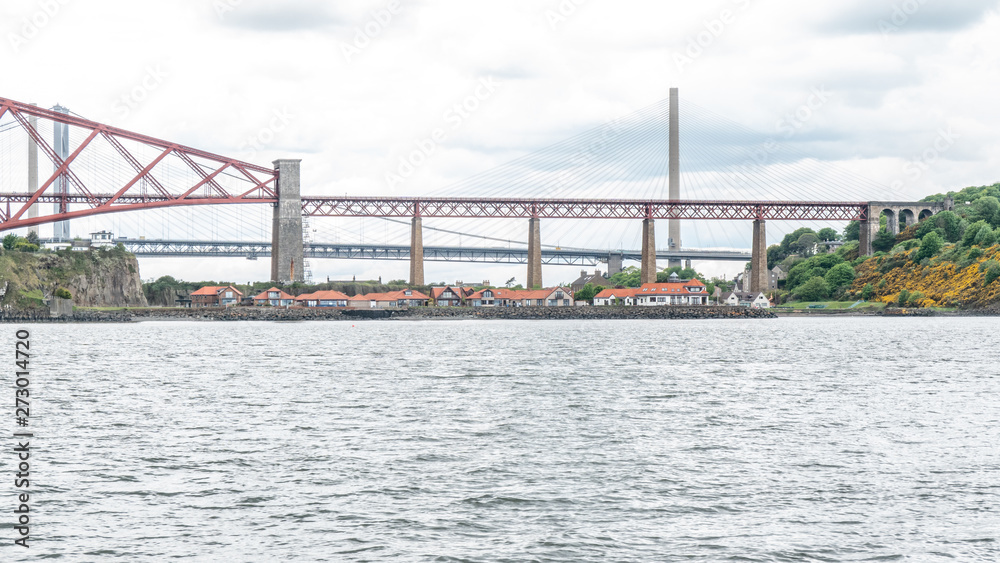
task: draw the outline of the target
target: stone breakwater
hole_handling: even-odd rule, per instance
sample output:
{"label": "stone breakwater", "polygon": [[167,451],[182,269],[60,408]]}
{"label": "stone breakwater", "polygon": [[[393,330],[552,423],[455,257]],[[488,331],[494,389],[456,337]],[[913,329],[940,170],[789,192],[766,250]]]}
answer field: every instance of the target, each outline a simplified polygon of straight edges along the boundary
{"label": "stone breakwater", "polygon": [[48,310],[29,310],[27,311],[7,311],[0,313],[0,323],[37,323],[41,322],[48,323],[87,322],[128,322],[132,321],[132,315],[123,310],[106,311],[94,310],[76,310],[72,316],[52,317]]}

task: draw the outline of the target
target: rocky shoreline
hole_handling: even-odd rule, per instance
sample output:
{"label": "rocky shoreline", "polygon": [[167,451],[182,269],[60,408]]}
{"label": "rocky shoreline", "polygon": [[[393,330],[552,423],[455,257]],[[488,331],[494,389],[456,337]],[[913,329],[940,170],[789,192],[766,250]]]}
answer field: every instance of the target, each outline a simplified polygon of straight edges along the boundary
{"label": "rocky shoreline", "polygon": [[36,323],[43,322],[66,323],[159,321],[168,320],[233,321],[284,321],[329,320],[349,321],[381,319],[416,320],[439,319],[534,320],[582,320],[593,319],[616,320],[669,319],[766,319],[783,317],[836,316],[922,317],[937,316],[1000,316],[999,309],[983,309],[946,312],[922,309],[892,309],[877,311],[832,310],[828,311],[787,311],[724,306],[706,306],[696,307],[664,306],[660,307],[524,307],[473,308],[427,307],[404,309],[324,309],[253,307],[207,308],[130,308],[111,310],[76,308],[71,316],[51,317],[48,310],[0,311],[0,323]]}
{"label": "rocky shoreline", "polygon": [[0,314],[0,322],[122,322],[168,320],[241,321],[365,320],[370,319],[482,319],[505,320],[569,320],[602,319],[636,320],[647,319],[723,319],[746,318],[776,318],[775,314],[765,309],[719,306],[685,307],[565,307],[471,308],[431,307],[393,310],[381,309],[360,309],[356,310],[252,307],[208,308],[197,309],[177,308],[137,308],[114,310],[75,309],[72,317],[51,318],[47,311],[9,312]]}

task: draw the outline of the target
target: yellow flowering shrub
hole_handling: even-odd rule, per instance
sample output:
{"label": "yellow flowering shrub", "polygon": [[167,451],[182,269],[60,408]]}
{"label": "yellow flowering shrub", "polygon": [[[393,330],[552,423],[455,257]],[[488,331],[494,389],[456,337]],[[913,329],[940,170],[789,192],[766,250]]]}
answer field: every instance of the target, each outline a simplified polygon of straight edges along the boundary
{"label": "yellow flowering shrub", "polygon": [[[1000,302],[1000,280],[985,284],[986,270],[980,271],[980,264],[990,260],[1000,260],[1000,244],[983,250],[982,256],[972,260],[969,266],[962,268],[957,264],[937,258],[931,260],[930,264],[925,266],[911,261],[916,249],[868,259],[855,268],[857,275],[851,289],[859,295],[866,284],[871,284],[875,292],[872,300],[888,303],[896,303],[901,292],[905,290],[910,293],[921,292],[925,297],[919,301],[920,307],[981,307]],[[885,272],[880,271],[880,266],[891,260],[895,266]]]}

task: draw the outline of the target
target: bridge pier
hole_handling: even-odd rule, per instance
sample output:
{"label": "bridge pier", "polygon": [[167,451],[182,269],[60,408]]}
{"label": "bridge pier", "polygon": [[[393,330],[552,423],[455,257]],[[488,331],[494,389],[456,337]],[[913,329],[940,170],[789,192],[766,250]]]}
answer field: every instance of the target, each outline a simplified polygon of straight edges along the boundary
{"label": "bridge pier", "polygon": [[271,281],[283,283],[300,282],[304,281],[304,265],[302,207],[300,191],[300,159],[281,159],[273,162],[277,176],[276,186],[278,195],[278,201],[273,210],[271,269]]}
{"label": "bridge pier", "polygon": [[767,266],[767,254],[766,231],[765,221],[761,219],[753,221],[753,236],[751,254],[750,291],[755,293],[769,290],[769,276]]}
{"label": "bridge pier", "polygon": [[542,281],[540,237],[540,219],[536,217],[529,219],[529,225],[527,277],[526,288],[542,288]]}
{"label": "bridge pier", "polygon": [[[38,144],[29,134],[28,139],[28,192],[32,194],[37,191],[39,186],[38,169]],[[28,208],[28,218],[33,219],[38,217],[38,204],[36,203]],[[28,119],[29,127],[37,133],[37,117],[32,115]],[[28,228],[29,233],[39,234],[39,229],[37,225]]]}
{"label": "bridge pier", "polygon": [[874,252],[872,244],[879,230],[879,216],[871,217],[870,209],[866,220],[860,221],[859,244],[859,256],[871,256]]}
{"label": "bridge pier", "polygon": [[621,272],[623,268],[624,257],[622,253],[618,252],[618,253],[613,252],[608,254],[608,275],[611,276]]}
{"label": "bridge pier", "polygon": [[[668,175],[668,199],[673,200],[680,200],[679,169],[679,100],[677,88],[670,88],[669,95],[669,120]],[[671,218],[668,222],[668,248],[672,251],[681,251],[681,228],[679,219]],[[676,267],[681,265],[681,259],[671,259],[667,262],[669,267]]]}
{"label": "bridge pier", "polygon": [[641,283],[655,283],[657,274],[656,259],[655,236],[655,221],[651,218],[643,219],[642,237],[641,275],[640,278]]}
{"label": "bridge pier", "polygon": [[422,238],[422,218],[418,216],[412,218],[411,227],[410,262],[410,276],[409,283],[412,285],[424,285],[424,256]]}

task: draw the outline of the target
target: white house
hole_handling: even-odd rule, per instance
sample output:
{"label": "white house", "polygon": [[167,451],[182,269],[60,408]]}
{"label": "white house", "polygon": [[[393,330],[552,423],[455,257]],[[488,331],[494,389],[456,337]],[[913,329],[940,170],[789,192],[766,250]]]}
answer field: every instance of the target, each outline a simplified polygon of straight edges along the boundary
{"label": "white house", "polygon": [[680,280],[673,276],[670,283],[648,283],[643,285],[636,291],[634,299],[636,305],[641,306],[686,305],[707,305],[709,297],[706,286],[700,281],[696,279],[686,280]]}
{"label": "white house", "polygon": [[741,306],[757,308],[770,308],[770,302],[763,292],[754,293],[746,292],[731,292],[727,293],[723,293],[720,299],[720,304],[732,306]]}
{"label": "white house", "polygon": [[594,306],[605,306],[622,304],[630,306],[635,304],[635,295],[639,288],[611,288],[603,290],[594,297]]}

